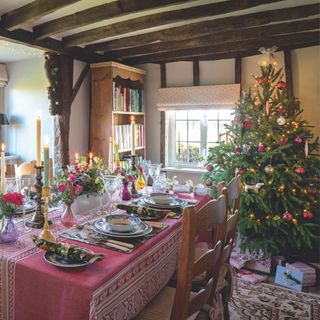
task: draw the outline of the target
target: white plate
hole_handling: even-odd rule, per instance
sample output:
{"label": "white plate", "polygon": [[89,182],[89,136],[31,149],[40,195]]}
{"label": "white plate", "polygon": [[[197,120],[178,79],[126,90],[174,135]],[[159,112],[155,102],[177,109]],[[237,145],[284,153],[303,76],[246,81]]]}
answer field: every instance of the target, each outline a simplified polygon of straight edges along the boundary
{"label": "white plate", "polygon": [[160,205],[162,204],[169,205],[172,203],[174,203],[177,197],[175,195],[164,193],[151,193],[149,197],[147,199],[152,201],[154,204],[158,204]]}
{"label": "white plate", "polygon": [[[61,257],[62,256],[55,254],[57,253],[46,252],[44,255],[44,257],[45,261],[52,265],[59,267],[70,268],[80,267],[85,266],[90,264],[90,262],[89,261],[81,263],[71,263]],[[91,249],[90,252],[92,252]]]}
{"label": "white plate", "polygon": [[187,202],[184,200],[178,198],[174,198],[171,203],[167,204],[158,204],[153,201],[150,197],[144,196],[141,200],[144,204],[150,207],[162,209],[166,209],[179,208],[183,207],[187,205]]}
{"label": "white plate", "polygon": [[94,224],[95,229],[109,236],[121,238],[129,238],[140,237],[148,234],[152,231],[152,227],[142,221],[139,225],[135,226],[135,227],[132,231],[128,232],[117,232],[113,231],[110,227],[105,221],[104,219],[98,219]]}
{"label": "white plate", "polygon": [[109,215],[105,217],[105,220],[108,225],[113,232],[129,233],[133,232],[137,225],[141,224],[141,220],[135,216],[115,214],[116,215]]}

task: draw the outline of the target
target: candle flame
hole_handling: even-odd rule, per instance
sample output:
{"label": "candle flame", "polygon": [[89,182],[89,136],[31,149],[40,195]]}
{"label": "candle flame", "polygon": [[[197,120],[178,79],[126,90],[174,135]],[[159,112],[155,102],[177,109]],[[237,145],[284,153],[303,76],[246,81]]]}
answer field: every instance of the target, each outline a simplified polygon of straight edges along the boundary
{"label": "candle flame", "polygon": [[75,153],[75,159],[78,160],[79,158],[79,153]]}
{"label": "candle flame", "polygon": [[46,134],[44,138],[45,147],[46,146],[48,146],[49,142],[49,135]]}
{"label": "candle flame", "polygon": [[110,144],[112,141],[112,137],[110,135],[109,140]]}
{"label": "candle flame", "polygon": [[89,154],[89,158],[92,159],[93,157],[93,153],[91,151]]}
{"label": "candle flame", "polygon": [[134,121],[134,116],[131,116],[131,121]]}
{"label": "candle flame", "polygon": [[2,152],[6,151],[5,150],[5,145],[6,144],[2,143],[1,148]]}

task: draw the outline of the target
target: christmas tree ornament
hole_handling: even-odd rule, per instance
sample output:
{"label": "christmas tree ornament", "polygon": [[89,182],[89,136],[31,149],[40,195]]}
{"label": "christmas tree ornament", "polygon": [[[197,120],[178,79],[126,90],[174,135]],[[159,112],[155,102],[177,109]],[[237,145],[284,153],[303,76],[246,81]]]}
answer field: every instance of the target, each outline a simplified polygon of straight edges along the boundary
{"label": "christmas tree ornament", "polygon": [[292,221],[293,224],[297,225],[297,219],[293,218]]}
{"label": "christmas tree ornament", "polygon": [[294,169],[294,172],[298,174],[304,174],[305,173],[305,169],[302,167],[298,167]]}
{"label": "christmas tree ornament", "polygon": [[312,219],[313,217],[313,213],[306,210],[304,210],[303,215],[304,218],[307,219]]}
{"label": "christmas tree ornament", "polygon": [[281,146],[282,146],[286,144],[287,144],[288,141],[284,139],[282,139],[277,143]]}
{"label": "christmas tree ornament", "polygon": [[273,173],[275,169],[274,168],[270,163],[269,165],[265,166],[264,171],[266,172],[264,173],[271,174]]}
{"label": "christmas tree ornament", "polygon": [[287,211],[283,214],[282,220],[283,219],[285,221],[292,221],[293,217],[293,215]]}
{"label": "christmas tree ornament", "polygon": [[281,219],[279,215],[275,215],[273,218],[274,221],[279,221]]}
{"label": "christmas tree ornament", "polygon": [[240,122],[240,114],[235,114],[234,118],[234,122],[237,124],[241,123]]}
{"label": "christmas tree ornament", "polygon": [[245,154],[249,154],[248,153],[250,149],[250,145],[246,144],[244,144],[242,148],[242,152]]}
{"label": "christmas tree ornament", "polygon": [[270,112],[270,108],[271,106],[269,102],[267,100],[265,107],[267,117],[268,116]]}
{"label": "christmas tree ornament", "polygon": [[264,149],[264,144],[263,146],[262,142],[259,142],[258,147],[258,152],[262,152]]}
{"label": "christmas tree ornament", "polygon": [[267,79],[262,76],[257,78],[257,82],[261,85],[265,84],[267,81]]}
{"label": "christmas tree ornament", "polygon": [[276,120],[279,126],[280,125],[284,125],[286,122],[285,116],[284,118],[282,115],[278,118],[276,119],[278,120]]}
{"label": "christmas tree ornament", "polygon": [[264,186],[264,183],[257,183],[253,185],[248,185],[244,183],[244,188],[245,192],[248,192],[248,190],[254,190],[255,193],[259,193],[259,189],[263,186]]}
{"label": "christmas tree ornament", "polygon": [[205,180],[205,184],[208,186],[211,186],[212,184],[211,178],[210,180],[209,178]]}
{"label": "christmas tree ornament", "polygon": [[213,166],[212,165],[208,165],[207,167],[207,171],[212,171],[213,170]]}
{"label": "christmas tree ornament", "polygon": [[278,81],[277,85],[275,86],[280,90],[282,90],[286,88],[286,82],[282,81]]}
{"label": "christmas tree ornament", "polygon": [[252,122],[248,120],[245,120],[245,122],[244,120],[242,124],[243,128],[251,128],[252,126]]}
{"label": "christmas tree ornament", "polygon": [[309,149],[308,145],[308,141],[306,139],[305,144],[304,151],[305,153],[305,157],[308,158]]}
{"label": "christmas tree ornament", "polygon": [[302,139],[298,136],[297,136],[294,141],[298,143],[302,143]]}
{"label": "christmas tree ornament", "polygon": [[241,148],[242,147],[239,146],[235,147],[235,151],[236,153],[240,153],[241,152]]}
{"label": "christmas tree ornament", "polygon": [[274,66],[272,67],[277,67],[278,64],[275,58],[275,51],[278,49],[276,48],[278,47],[274,46],[270,48],[265,48],[263,47],[259,48],[259,53],[260,51],[262,55],[261,56],[258,60],[257,64],[262,67],[266,67],[270,65]]}
{"label": "christmas tree ornament", "polygon": [[249,215],[250,219],[254,219],[255,215],[254,217],[254,214],[250,213],[252,214]]}

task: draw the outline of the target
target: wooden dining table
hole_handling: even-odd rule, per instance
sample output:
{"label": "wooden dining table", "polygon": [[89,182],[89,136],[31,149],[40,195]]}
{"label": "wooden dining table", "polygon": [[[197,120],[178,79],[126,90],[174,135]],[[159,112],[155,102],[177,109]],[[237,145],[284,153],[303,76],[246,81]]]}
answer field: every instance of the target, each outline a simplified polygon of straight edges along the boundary
{"label": "wooden dining table", "polygon": [[[129,320],[136,316],[145,306],[167,283],[177,268],[182,219],[165,218],[160,221],[166,224],[167,228],[151,237],[129,254],[67,239],[61,238],[61,233],[67,229],[61,225],[60,220],[62,209],[58,209],[50,213],[50,218],[53,223],[50,228],[60,241],[66,242],[90,249],[97,253],[105,253],[105,258],[92,264],[76,268],[62,268],[49,264],[44,258],[44,252],[35,246],[31,239],[31,234],[39,234],[41,230],[32,229],[31,233],[23,230],[22,221],[18,222],[17,227],[21,229],[18,241],[12,244],[0,244],[0,298],[0,320],[83,320],[92,319]],[[94,209],[77,216],[78,223],[83,224],[98,218],[99,209]],[[210,196],[200,197],[195,197],[191,194],[180,197],[195,198],[199,201],[195,208],[199,208],[209,200]]]}

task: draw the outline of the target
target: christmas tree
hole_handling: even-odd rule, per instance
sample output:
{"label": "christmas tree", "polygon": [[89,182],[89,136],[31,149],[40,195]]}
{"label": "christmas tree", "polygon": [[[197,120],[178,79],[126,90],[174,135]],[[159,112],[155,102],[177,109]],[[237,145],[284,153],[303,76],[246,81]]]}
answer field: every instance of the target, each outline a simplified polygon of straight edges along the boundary
{"label": "christmas tree", "polygon": [[302,120],[300,102],[296,99],[287,95],[286,83],[282,79],[282,71],[275,68],[272,64],[261,66],[261,76],[254,76],[256,83],[247,93],[243,93],[239,103],[236,107],[233,122],[227,126],[230,140],[210,149],[207,160],[207,171],[203,176],[206,186],[213,186],[222,181],[229,181],[236,173],[240,174],[243,187],[238,227],[240,233],[241,247],[253,251],[263,250],[266,255],[281,254],[288,256],[302,254],[312,256],[319,254],[320,234],[319,230],[320,214],[320,161],[316,153],[319,148],[318,138],[313,140],[311,128],[306,121]]}

